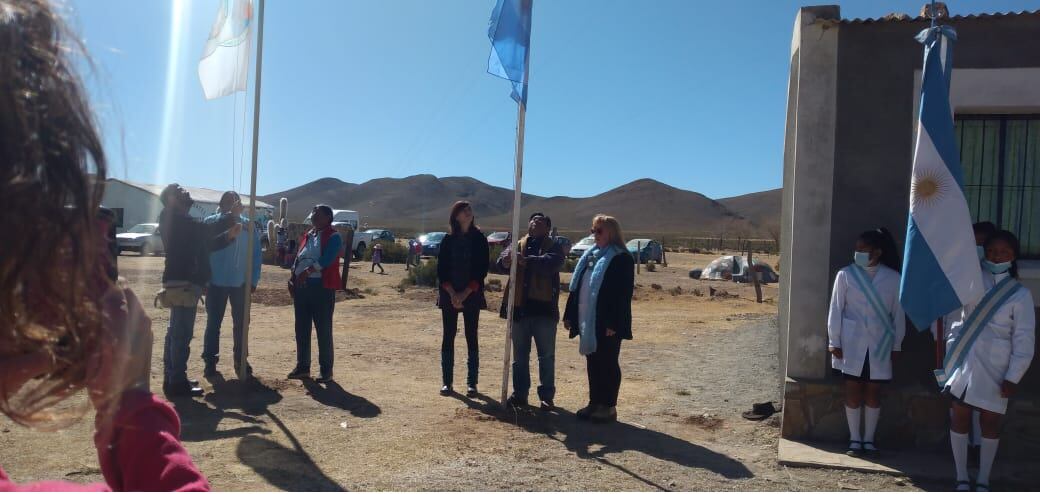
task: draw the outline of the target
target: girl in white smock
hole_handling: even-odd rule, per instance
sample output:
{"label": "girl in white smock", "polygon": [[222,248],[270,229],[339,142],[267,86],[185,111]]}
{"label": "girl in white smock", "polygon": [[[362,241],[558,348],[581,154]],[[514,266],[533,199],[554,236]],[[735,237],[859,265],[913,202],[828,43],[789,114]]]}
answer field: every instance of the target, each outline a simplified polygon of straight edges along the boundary
{"label": "girl in white smock", "polygon": [[958,483],[956,490],[963,491],[971,489],[967,468],[967,448],[972,412],[979,411],[982,436],[976,490],[989,491],[989,476],[999,441],[1000,422],[1007,409],[1008,398],[1014,394],[1033,357],[1035,344],[1035,309],[1031,292],[1017,281],[1017,259],[1019,255],[1019,241],[1010,231],[999,231],[988,239],[985,245],[983,281],[988,293],[977,303],[963,308],[961,320],[951,326],[943,368],[936,371],[938,382],[952,398],[951,445],[955,462]]}
{"label": "girl in white smock", "polygon": [[[828,349],[832,356],[832,367],[843,375],[846,385],[846,414],[850,435],[849,455],[878,454],[874,439],[880,415],[880,386],[892,379],[892,356],[900,351],[905,331],[905,317],[899,301],[900,267],[898,252],[891,234],[885,228],[862,233],[857,240],[853,263],[838,272],[834,283],[828,318]],[[861,435],[861,423],[864,429]]]}

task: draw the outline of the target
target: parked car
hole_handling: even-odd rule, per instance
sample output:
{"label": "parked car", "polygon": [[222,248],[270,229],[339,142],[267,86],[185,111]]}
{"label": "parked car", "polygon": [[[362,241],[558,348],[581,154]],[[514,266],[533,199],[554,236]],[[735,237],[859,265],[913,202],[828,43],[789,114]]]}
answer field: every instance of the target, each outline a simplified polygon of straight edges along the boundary
{"label": "parked car", "polygon": [[582,239],[575,244],[571,246],[568,257],[573,258],[578,258],[586,252],[589,249],[595,245],[594,236],[590,235]]}
{"label": "parked car", "polygon": [[161,253],[165,250],[161,237],[157,232],[158,227],[158,223],[144,223],[133,226],[125,232],[116,235],[117,244],[120,252],[125,251],[134,251],[138,252],[142,255],[148,255]]}
{"label": "parked car", "polygon": [[[658,242],[651,239],[634,239],[627,242],[626,246],[629,251],[638,262],[643,263],[651,260],[660,263],[663,261],[663,246]],[[637,249],[640,250],[637,256]]]}
{"label": "parked car", "polygon": [[568,256],[570,251],[572,247],[572,242],[568,237],[562,236],[555,236],[554,239],[555,244],[560,246],[562,252],[565,257]]}
{"label": "parked car", "polygon": [[369,229],[364,232],[367,235],[371,235],[372,241],[383,241],[392,243],[395,242],[395,237],[392,231],[384,229]]}
{"label": "parked car", "polygon": [[422,256],[428,256],[435,257],[439,255],[440,244],[447,235],[447,232],[432,232],[420,236],[418,239],[422,246]]}
{"label": "parked car", "polygon": [[504,248],[507,247],[511,244],[511,232],[493,232],[487,236],[489,247],[500,246]]}

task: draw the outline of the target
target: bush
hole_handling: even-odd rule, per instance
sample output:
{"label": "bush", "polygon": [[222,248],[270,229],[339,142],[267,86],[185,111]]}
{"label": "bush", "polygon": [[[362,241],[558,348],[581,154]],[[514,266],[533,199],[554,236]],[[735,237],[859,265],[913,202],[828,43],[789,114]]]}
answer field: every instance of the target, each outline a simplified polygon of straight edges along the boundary
{"label": "bush", "polygon": [[437,287],[437,259],[430,259],[425,261],[421,261],[420,264],[409,271],[407,276],[403,279],[399,285],[400,288],[411,286],[418,286]]}
{"label": "bush", "polygon": [[376,242],[371,246],[367,246],[365,253],[363,255],[363,260],[367,262],[371,262],[375,244],[381,244],[383,249],[382,260],[383,263],[403,263],[407,261],[408,247],[389,241],[381,240]]}
{"label": "bush", "polygon": [[493,272],[494,271],[494,267],[497,261],[504,249],[504,247],[500,245],[495,245],[489,247],[489,270]]}

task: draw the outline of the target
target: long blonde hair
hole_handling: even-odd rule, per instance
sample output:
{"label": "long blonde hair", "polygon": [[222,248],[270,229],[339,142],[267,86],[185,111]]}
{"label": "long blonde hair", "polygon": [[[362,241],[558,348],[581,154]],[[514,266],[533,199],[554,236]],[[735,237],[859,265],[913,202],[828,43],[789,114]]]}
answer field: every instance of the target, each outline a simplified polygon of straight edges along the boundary
{"label": "long blonde hair", "polygon": [[616,246],[620,248],[624,251],[626,248],[625,242],[620,224],[616,218],[605,214],[597,214],[592,221],[592,228],[596,228],[598,225],[604,228],[610,235],[608,243]]}

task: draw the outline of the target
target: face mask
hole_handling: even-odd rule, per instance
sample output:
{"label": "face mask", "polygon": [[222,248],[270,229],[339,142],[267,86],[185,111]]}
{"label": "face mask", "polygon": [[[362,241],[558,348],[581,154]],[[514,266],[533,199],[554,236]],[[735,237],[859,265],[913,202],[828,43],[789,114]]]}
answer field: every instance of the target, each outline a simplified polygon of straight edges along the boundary
{"label": "face mask", "polygon": [[865,268],[869,266],[870,259],[869,258],[869,253],[856,251],[854,254],[854,263],[861,267]]}
{"label": "face mask", "polygon": [[976,246],[977,250],[977,254],[979,259],[982,260],[985,258],[985,250],[983,246]]}
{"label": "face mask", "polygon": [[1011,266],[1011,262],[994,263],[988,260],[983,260],[983,265],[993,274],[1001,274],[1007,272]]}

